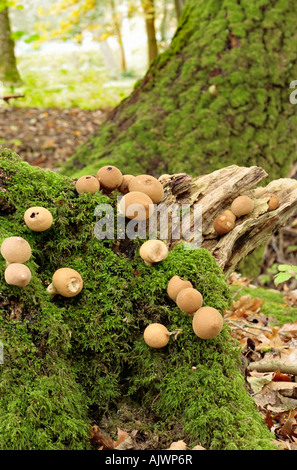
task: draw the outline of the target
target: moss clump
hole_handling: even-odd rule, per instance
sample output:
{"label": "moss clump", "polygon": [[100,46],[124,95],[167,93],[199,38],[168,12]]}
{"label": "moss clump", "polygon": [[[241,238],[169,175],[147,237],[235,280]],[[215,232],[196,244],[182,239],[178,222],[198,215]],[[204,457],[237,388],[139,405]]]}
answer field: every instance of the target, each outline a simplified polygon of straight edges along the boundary
{"label": "moss clump", "polygon": [[[113,164],[132,174],[147,173],[159,176],[163,173],[187,172],[195,176],[232,164],[248,166],[257,165],[263,167],[272,179],[286,176],[295,157],[296,139],[294,132],[297,118],[294,105],[290,103],[290,82],[297,77],[297,62],[295,52],[297,45],[295,20],[297,5],[294,0],[226,0],[222,1],[204,0],[188,0],[170,48],[157,58],[142,81],[138,82],[133,93],[119,105],[93,136],[74,155],[63,170],[65,174],[78,176],[94,172],[104,164]],[[208,89],[214,84],[218,94],[212,95]]]}
{"label": "moss clump", "polygon": [[[1,188],[0,211],[0,241],[11,235],[23,236],[32,246],[32,257],[27,263],[32,272],[32,281],[25,289],[9,286],[4,281],[4,260],[0,261],[0,338],[4,347],[4,364],[0,365],[0,444],[2,449],[90,449],[89,430],[92,424],[104,424],[104,417],[111,417],[126,399],[147,414],[150,432],[158,432],[170,437],[170,430],[177,430],[190,443],[200,443],[210,449],[274,449],[272,437],[246,390],[240,370],[240,351],[237,343],[232,340],[226,326],[218,338],[205,342],[198,339],[192,331],[191,322],[167,296],[166,289],[169,279],[176,274],[189,279],[202,294],[206,304],[223,311],[230,304],[230,293],[223,274],[207,250],[186,250],[182,244],[172,250],[165,261],[151,269],[143,263],[136,248],[140,241],[129,245],[130,257],[124,255],[113,240],[99,240],[94,236],[95,206],[108,200],[102,193],[78,195],[71,180],[58,174],[30,167],[8,151],[0,153],[0,182]],[[52,300],[46,291],[54,270],[65,266],[74,268],[83,276],[84,288],[77,297],[66,299],[56,295]],[[162,350],[152,350],[144,343],[142,335],[146,326],[153,321],[163,322],[170,331],[181,327],[183,331]],[[48,231],[40,233],[31,232],[23,222],[23,212],[31,205],[46,206],[54,215],[54,223]],[[168,442],[160,441],[165,449]]]}

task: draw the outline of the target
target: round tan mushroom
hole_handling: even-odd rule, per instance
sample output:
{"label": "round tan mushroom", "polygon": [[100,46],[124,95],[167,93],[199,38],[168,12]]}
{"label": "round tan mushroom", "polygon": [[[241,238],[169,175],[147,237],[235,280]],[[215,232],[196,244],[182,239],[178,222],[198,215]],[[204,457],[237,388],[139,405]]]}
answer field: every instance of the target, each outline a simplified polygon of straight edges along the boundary
{"label": "round tan mushroom", "polygon": [[184,312],[189,314],[193,314],[202,306],[203,302],[203,298],[201,294],[197,289],[192,288],[188,288],[182,289],[177,296],[176,301],[177,306]]}
{"label": "round tan mushroom", "polygon": [[164,193],[163,185],[155,177],[148,175],[138,175],[133,178],[129,183],[128,187],[130,191],[139,191],[144,193],[148,195],[154,203],[158,203],[162,200]]}
{"label": "round tan mushroom", "polygon": [[42,232],[48,230],[52,225],[53,221],[53,217],[50,211],[46,208],[37,206],[38,207],[31,207],[25,211],[24,217],[24,221],[28,228],[29,228],[33,231],[38,232]]}
{"label": "round tan mushroom", "polygon": [[234,200],[231,205],[231,210],[236,217],[240,217],[248,214],[252,212],[254,208],[254,203],[252,199],[250,197],[243,195],[244,196],[240,196],[235,199]]}
{"label": "round tan mushroom", "polygon": [[161,262],[167,258],[168,254],[168,250],[167,246],[163,241],[159,240],[148,240],[143,243],[140,249],[139,253],[141,257],[148,266],[152,266],[155,263]]}
{"label": "round tan mushroom", "polygon": [[6,260],[7,264],[12,263],[23,263],[27,261],[31,256],[31,248],[28,242],[22,237],[13,236],[7,238],[2,242],[1,247],[1,253],[4,259]]}
{"label": "round tan mushroom", "polygon": [[31,272],[29,268],[25,265],[20,263],[10,263],[6,269],[4,274],[5,280],[7,284],[16,286],[20,287],[24,287],[28,285],[30,283],[31,279]]}
{"label": "round tan mushroom", "polygon": [[123,175],[122,182],[118,189],[121,193],[125,194],[130,191],[128,187],[129,183],[134,177],[133,175],[127,174],[128,175]]}
{"label": "round tan mushroom", "polygon": [[116,189],[121,185],[123,176],[121,171],[116,167],[111,165],[106,165],[98,170],[96,177],[97,178],[99,182],[101,187],[105,189],[105,190],[112,191]]}
{"label": "round tan mushroom", "polygon": [[236,216],[230,211],[223,211],[225,212],[221,214],[215,218],[213,226],[218,235],[223,235],[227,233],[233,229],[235,225]]}
{"label": "round tan mushroom", "polygon": [[176,275],[175,274],[170,280],[167,286],[167,291],[168,295],[172,300],[176,302],[176,300],[177,296],[182,289],[188,288],[192,288],[193,286],[191,282],[180,277]]}
{"label": "round tan mushroom", "polygon": [[144,331],[143,337],[146,344],[151,347],[157,349],[165,347],[168,343],[170,338],[170,334],[165,326],[159,323],[153,323],[149,325],[148,325]]}
{"label": "round tan mushroom", "polygon": [[77,181],[75,186],[77,193],[80,194],[87,193],[94,194],[99,191],[100,187],[100,183],[98,179],[94,176],[90,175],[80,177]]}
{"label": "round tan mushroom", "polygon": [[153,202],[149,196],[144,193],[137,191],[132,191],[123,196],[120,201],[119,206],[119,211],[123,214],[129,219],[142,220],[148,219],[153,214],[154,210],[154,206]]}
{"label": "round tan mushroom", "polygon": [[277,195],[273,193],[269,193],[262,196],[264,198],[269,197],[268,204],[268,210],[270,211],[274,210],[278,208],[280,203],[279,199]]}
{"label": "round tan mushroom", "polygon": [[79,294],[83,287],[83,281],[81,275],[77,271],[70,268],[61,268],[54,272],[52,279],[52,283],[48,286],[47,291],[53,296],[59,294],[65,297],[73,297]]}
{"label": "round tan mushroom", "polygon": [[194,315],[192,323],[193,331],[199,338],[204,339],[211,339],[217,336],[221,331],[223,327],[223,318],[219,311],[211,307],[206,306],[199,309]]}

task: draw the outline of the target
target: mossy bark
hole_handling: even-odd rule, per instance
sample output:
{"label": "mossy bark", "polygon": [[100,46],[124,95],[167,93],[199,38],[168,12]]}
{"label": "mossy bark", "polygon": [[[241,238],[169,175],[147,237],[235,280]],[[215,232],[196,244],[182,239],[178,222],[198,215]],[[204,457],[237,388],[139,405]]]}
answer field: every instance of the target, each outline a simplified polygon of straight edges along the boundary
{"label": "mossy bark", "polygon": [[[31,167],[6,150],[0,153],[0,243],[8,236],[23,236],[32,246],[32,258],[26,263],[32,272],[32,280],[25,289],[7,285],[4,279],[5,261],[0,259],[0,339],[4,348],[4,363],[0,365],[0,449],[90,449],[89,429],[94,423],[105,430],[104,423],[117,423],[125,404],[132,403],[150,423],[150,428],[145,430],[147,437],[159,435],[159,448],[165,448],[177,437],[184,439],[190,447],[199,443],[208,449],[275,449],[273,438],[247,391],[241,369],[240,349],[225,324],[221,334],[212,340],[204,341],[194,336],[190,318],[183,314],[168,297],[166,289],[169,279],[176,274],[188,279],[202,292],[205,304],[217,308],[221,313],[230,305],[230,292],[223,273],[210,253],[206,249],[186,250],[181,244],[171,250],[166,260],[152,267],[145,266],[138,252],[139,240],[118,246],[114,240],[99,240],[94,236],[95,210],[98,204],[107,203],[115,206],[115,196],[77,194],[72,180],[56,173]],[[63,266],[75,269],[83,276],[84,288],[75,298],[50,297],[46,289],[55,270]],[[171,332],[178,328],[184,330],[162,350],[151,350],[143,341],[143,329],[153,321],[164,323]],[[23,221],[24,211],[31,206],[45,206],[53,213],[54,223],[48,231],[40,233],[29,230]],[[143,427],[142,421],[135,422],[130,414],[133,430]],[[129,432],[126,420],[119,427]],[[117,420],[109,420],[118,409]]]}
{"label": "mossy bark", "polygon": [[[232,164],[248,166],[257,165],[265,169],[271,179],[287,176],[292,162],[296,159],[296,131],[297,117],[295,105],[290,103],[290,83],[297,78],[297,61],[295,52],[297,45],[295,18],[297,13],[297,3],[293,0],[219,0],[187,0],[170,48],[155,60],[144,78],[138,83],[130,96],[117,106],[91,139],[77,151],[63,172],[69,175],[93,172],[100,166],[113,163],[124,169],[126,173],[146,173],[158,176],[164,173],[187,172],[195,177]],[[215,86],[215,93],[211,92],[210,86]]]}

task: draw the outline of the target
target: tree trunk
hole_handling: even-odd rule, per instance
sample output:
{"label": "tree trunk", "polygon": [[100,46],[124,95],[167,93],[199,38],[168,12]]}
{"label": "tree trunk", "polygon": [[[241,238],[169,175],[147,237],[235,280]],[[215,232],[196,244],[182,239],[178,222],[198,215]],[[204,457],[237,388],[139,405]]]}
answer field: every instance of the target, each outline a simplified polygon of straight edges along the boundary
{"label": "tree trunk", "polygon": [[178,19],[180,18],[185,4],[185,0],[175,0],[175,4],[176,14]]}
{"label": "tree trunk", "polygon": [[4,84],[8,84],[15,85],[20,83],[21,79],[17,68],[15,55],[14,50],[14,42],[11,38],[11,31],[8,8],[6,8],[0,11],[0,81],[4,82]]}
{"label": "tree trunk", "polygon": [[235,0],[224,2],[214,2],[210,0],[187,0],[182,15],[170,48],[160,55],[129,97],[117,106],[91,139],[79,149],[63,170],[65,174],[79,176],[84,171],[93,172],[104,160],[125,169],[127,173],[147,173],[159,176],[163,173],[176,173],[185,172],[194,176],[207,173],[232,164],[251,166],[255,165],[264,168],[271,180],[287,176],[292,162],[296,159],[296,105],[290,103],[290,82],[297,78],[297,60],[295,52],[297,45],[294,19],[297,15],[297,3],[293,0],[277,3],[277,11],[274,2]]}
{"label": "tree trunk", "polygon": [[110,3],[113,15],[114,26],[120,49],[121,63],[121,68],[123,72],[127,71],[127,65],[125,51],[123,43],[121,27],[121,24],[118,18],[118,15],[116,10],[116,6],[114,0],[110,0]]}
{"label": "tree trunk", "polygon": [[[4,359],[0,369],[1,398],[0,403],[0,450],[91,450],[90,431],[92,426],[98,426],[103,433],[115,434],[117,428],[132,435],[135,449],[164,450],[179,438],[191,448],[198,443],[208,450],[238,450],[275,449],[273,437],[248,392],[242,375],[239,345],[231,336],[226,323],[218,336],[210,340],[199,339],[194,333],[191,318],[182,312],[167,294],[168,283],[174,274],[187,279],[201,292],[205,306],[216,308],[222,315],[230,305],[231,297],[226,279],[211,253],[207,249],[186,250],[181,243],[171,248],[166,259],[155,266],[148,267],[139,256],[140,240],[127,240],[118,247],[114,239],[98,239],[94,236],[95,210],[101,203],[115,208],[116,198],[106,196],[99,191],[94,194],[77,194],[74,181],[55,172],[42,170],[24,163],[7,149],[0,152],[0,243],[12,236],[22,237],[31,245],[32,255],[25,263],[31,272],[31,282],[23,288],[8,284],[5,279],[6,262],[0,255],[0,338]],[[168,202],[173,197],[179,202],[200,200],[208,209],[210,200],[220,189],[220,182],[227,192],[222,201],[215,200],[212,215],[224,208],[231,196],[228,179],[238,182],[237,191],[251,186],[264,176],[263,169],[227,169],[221,180],[214,174],[201,179],[198,186],[190,177],[165,177],[164,186]],[[68,298],[58,295],[52,298],[47,290],[55,271],[63,266],[80,272],[84,287],[76,297]],[[53,216],[53,225],[44,232],[33,232],[24,224],[24,211],[33,205],[46,207]],[[144,342],[144,329],[153,322],[162,324],[169,331],[169,344],[158,350],[151,348]],[[249,238],[249,231],[263,229],[263,203],[253,223],[248,218],[234,229],[252,248],[254,237]],[[283,215],[293,200],[293,189],[288,185],[282,205]],[[279,223],[275,214],[265,220],[271,228]],[[250,230],[243,234],[248,222]],[[231,253],[224,258],[232,259]]]}
{"label": "tree trunk", "polygon": [[147,36],[148,52],[148,60],[149,64],[155,59],[157,58],[158,54],[158,47],[156,38],[155,21],[155,13],[154,0],[143,0],[142,5],[145,16],[145,20]]}

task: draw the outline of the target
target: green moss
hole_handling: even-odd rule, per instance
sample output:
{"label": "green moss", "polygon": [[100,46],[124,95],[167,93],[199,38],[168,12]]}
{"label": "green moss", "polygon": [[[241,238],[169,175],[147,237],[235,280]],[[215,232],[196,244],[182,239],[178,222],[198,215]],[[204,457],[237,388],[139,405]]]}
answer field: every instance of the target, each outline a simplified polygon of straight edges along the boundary
{"label": "green moss", "polygon": [[[138,83],[130,97],[123,101],[89,141],[79,148],[62,170],[64,174],[77,177],[95,171],[106,163],[114,164],[126,173],[147,173],[159,176],[163,173],[186,172],[194,176],[210,172],[231,164],[250,166],[255,165],[263,167],[271,180],[287,176],[295,155],[296,141],[294,134],[295,106],[291,104],[289,84],[297,75],[297,62],[295,53],[297,40],[294,18],[297,11],[297,3],[293,0],[282,2],[258,0],[238,1],[188,0],[170,48],[154,61],[144,79]],[[217,96],[210,96],[209,85],[217,84]]]}
{"label": "green moss", "polygon": [[[4,346],[4,364],[0,365],[0,444],[2,449],[90,449],[89,430],[91,425],[109,423],[109,430],[117,409],[126,402],[138,407],[147,420],[134,426],[144,430],[147,421],[149,436],[162,431],[169,441],[160,441],[164,449],[175,437],[175,430],[192,444],[199,442],[209,449],[274,449],[272,437],[247,391],[240,370],[240,348],[232,339],[226,326],[217,338],[206,342],[198,339],[193,332],[190,318],[184,315],[168,297],[166,291],[168,281],[175,274],[188,278],[204,297],[204,303],[224,312],[230,302],[230,292],[223,274],[207,250],[187,250],[182,244],[173,249],[165,261],[151,268],[145,265],[139,256],[137,248],[142,241],[120,245],[117,251],[113,240],[98,240],[94,235],[95,218],[94,212],[97,205],[107,201],[115,205],[115,197],[108,199],[100,193],[93,195],[78,195],[71,180],[56,173],[40,170],[22,162],[8,151],[0,153],[0,182],[1,186],[0,211],[0,241],[9,236],[18,235],[28,240],[32,248],[32,257],[28,263],[32,271],[32,281],[24,290],[7,285],[4,280],[4,260],[0,261],[0,339]],[[56,295],[52,300],[46,290],[55,269],[68,265],[80,272],[84,281],[84,288],[78,296],[68,299]],[[184,330],[162,350],[151,350],[143,341],[143,329],[153,321],[163,322],[171,332],[178,328]],[[31,232],[23,222],[23,213],[30,204],[47,206],[54,214],[54,225],[44,233]]]}

